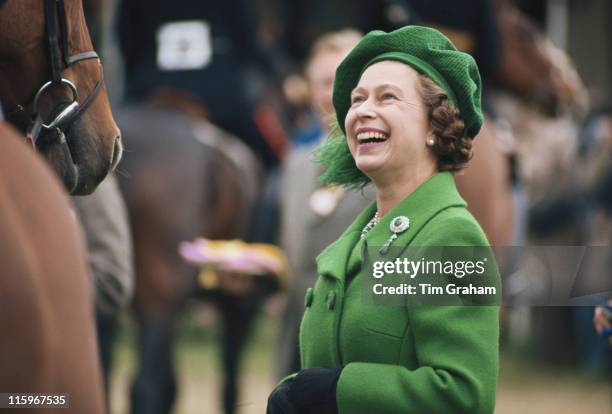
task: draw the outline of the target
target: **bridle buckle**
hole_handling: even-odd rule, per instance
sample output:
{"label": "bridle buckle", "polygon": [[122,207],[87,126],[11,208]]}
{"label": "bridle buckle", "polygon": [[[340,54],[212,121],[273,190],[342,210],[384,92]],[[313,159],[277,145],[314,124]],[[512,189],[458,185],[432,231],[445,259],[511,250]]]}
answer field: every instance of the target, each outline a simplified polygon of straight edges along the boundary
{"label": "bridle buckle", "polygon": [[[78,94],[76,86],[69,80],[61,77],[59,84],[62,85],[67,85],[70,89],[72,93],[72,102],[57,115],[50,123],[46,124],[43,122],[41,126],[47,130],[60,126],[64,122],[70,119],[75,112],[77,111],[79,106],[78,101]],[[46,90],[57,84],[53,81],[49,81],[42,86],[36,94],[33,103],[33,109],[34,113],[39,114],[39,100]]]}

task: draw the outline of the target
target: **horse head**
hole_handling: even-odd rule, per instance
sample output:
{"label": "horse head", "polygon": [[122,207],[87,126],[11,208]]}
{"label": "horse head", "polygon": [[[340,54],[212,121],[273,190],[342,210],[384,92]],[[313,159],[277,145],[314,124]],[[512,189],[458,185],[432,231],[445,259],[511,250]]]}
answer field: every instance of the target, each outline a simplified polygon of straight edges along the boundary
{"label": "horse head", "polygon": [[0,10],[0,95],[8,120],[31,137],[37,149],[52,165],[72,194],[90,194],[120,160],[122,151],[120,132],[113,118],[105,88],[102,67],[97,55],[93,50],[86,24],[81,0],[8,0]]}
{"label": "horse head", "polygon": [[502,52],[496,80],[501,87],[513,93],[517,96],[533,104],[544,114],[553,116],[570,111],[578,113],[582,113],[586,111],[588,104],[588,96],[574,65],[563,51],[553,45],[530,19],[507,1],[498,1],[497,11],[501,34]]}

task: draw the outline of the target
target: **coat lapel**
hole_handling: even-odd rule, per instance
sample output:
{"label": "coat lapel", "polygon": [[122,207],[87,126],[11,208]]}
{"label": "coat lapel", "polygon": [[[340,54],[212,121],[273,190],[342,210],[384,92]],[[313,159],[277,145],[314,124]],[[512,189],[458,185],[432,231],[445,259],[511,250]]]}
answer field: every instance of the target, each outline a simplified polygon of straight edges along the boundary
{"label": "coat lapel", "polygon": [[458,193],[452,174],[448,172],[442,172],[434,175],[424,182],[414,191],[382,218],[380,222],[368,235],[366,241],[369,246],[382,247],[391,236],[390,224],[397,216],[407,216],[411,222],[409,228],[398,236],[391,246],[407,246],[429,220],[441,211],[451,207],[459,206],[466,207],[466,203]]}
{"label": "coat lapel", "polygon": [[[352,274],[359,271],[363,261],[363,251],[369,247],[375,248],[376,256],[371,260],[392,260],[401,254],[402,249],[393,249],[393,247],[404,247],[408,246],[421,229],[437,214],[441,211],[451,207],[463,207],[467,205],[457,191],[453,175],[448,172],[442,172],[434,175],[423,183],[400,203],[381,219],[380,223],[369,232],[363,246],[358,255],[353,255],[354,260],[347,263],[352,250],[359,241],[362,229],[369,222],[376,212],[376,202],[366,208],[340,238],[321,253],[317,258],[319,273],[340,280],[344,280],[346,274]],[[390,229],[391,221],[401,215],[408,217],[410,221],[410,227],[394,240],[388,254],[381,256],[379,250],[389,239],[393,233]]]}
{"label": "coat lapel", "polygon": [[[367,249],[367,254],[372,255],[367,260],[376,261],[380,260],[387,261],[392,261],[401,256],[407,246],[411,245],[412,241],[428,222],[440,212],[451,207],[467,207],[466,203],[457,191],[453,175],[449,172],[441,172],[431,177],[387,214],[383,218],[377,226],[371,231],[366,240],[360,263],[358,268],[352,270],[358,272],[363,262],[363,252]],[[390,228],[391,222],[399,216],[407,216],[411,222],[409,228],[398,236],[392,243],[390,248],[386,254],[381,254],[380,250],[390,238],[393,233]]]}
{"label": "coat lapel", "polygon": [[317,258],[318,271],[320,275],[325,275],[343,281],[347,270],[347,262],[352,250],[360,239],[362,229],[372,218],[376,211],[376,203],[374,202],[363,211],[340,237],[340,238],[326,248]]}

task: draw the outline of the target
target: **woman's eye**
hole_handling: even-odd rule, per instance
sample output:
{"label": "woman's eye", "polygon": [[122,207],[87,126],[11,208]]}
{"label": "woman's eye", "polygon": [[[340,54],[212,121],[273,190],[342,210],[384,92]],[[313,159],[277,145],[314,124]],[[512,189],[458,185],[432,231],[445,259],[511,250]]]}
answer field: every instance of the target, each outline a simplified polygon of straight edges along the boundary
{"label": "woman's eye", "polygon": [[390,93],[386,93],[382,95],[382,100],[394,100],[398,98],[394,95],[395,94]]}
{"label": "woman's eye", "polygon": [[361,96],[355,96],[351,98],[351,104],[355,105],[354,104],[363,102],[364,98]]}

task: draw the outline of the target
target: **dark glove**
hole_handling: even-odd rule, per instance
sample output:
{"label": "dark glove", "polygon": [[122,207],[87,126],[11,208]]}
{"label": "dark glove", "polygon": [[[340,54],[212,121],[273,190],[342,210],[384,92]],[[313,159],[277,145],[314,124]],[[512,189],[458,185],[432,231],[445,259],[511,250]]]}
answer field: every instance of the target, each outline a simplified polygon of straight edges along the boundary
{"label": "dark glove", "polygon": [[298,414],[299,412],[296,406],[289,400],[288,393],[289,390],[293,381],[289,381],[279,385],[273,390],[268,399],[266,414]]}
{"label": "dark glove", "polygon": [[289,400],[298,408],[300,414],[308,414],[312,413],[321,414],[337,414],[336,391],[337,383],[343,368],[308,368],[300,371],[291,383],[288,393]]}

